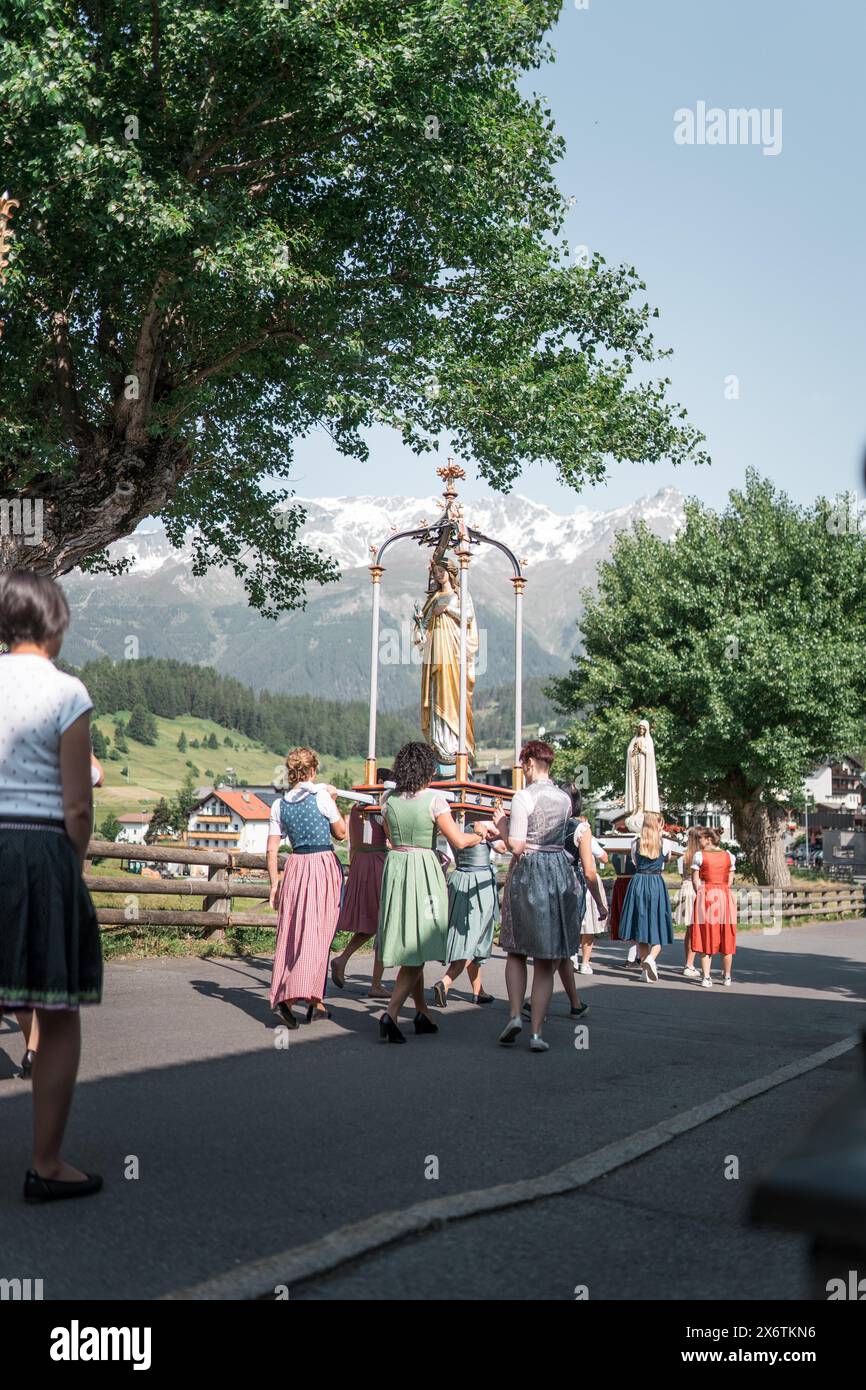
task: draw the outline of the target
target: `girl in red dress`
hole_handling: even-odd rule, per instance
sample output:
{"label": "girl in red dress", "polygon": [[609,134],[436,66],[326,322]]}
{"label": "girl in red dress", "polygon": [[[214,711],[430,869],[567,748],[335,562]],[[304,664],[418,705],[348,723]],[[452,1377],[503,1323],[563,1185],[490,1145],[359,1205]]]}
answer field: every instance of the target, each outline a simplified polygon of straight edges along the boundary
{"label": "girl in red dress", "polygon": [[710,973],[713,955],[721,953],[723,960],[723,982],[726,987],[732,984],[732,962],[736,949],[736,902],[732,890],[735,868],[735,858],[729,852],[719,849],[720,831],[707,827],[702,834],[702,848],[692,859],[692,880],[696,893],[696,898],[690,943],[693,950],[702,953],[702,987],[711,987],[713,982]]}

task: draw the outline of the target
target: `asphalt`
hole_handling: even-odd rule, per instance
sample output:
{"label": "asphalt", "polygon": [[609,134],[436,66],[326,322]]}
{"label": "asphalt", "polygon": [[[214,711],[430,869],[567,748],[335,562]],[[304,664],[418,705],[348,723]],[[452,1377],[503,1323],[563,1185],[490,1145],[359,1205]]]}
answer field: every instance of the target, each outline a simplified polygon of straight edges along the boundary
{"label": "asphalt", "polygon": [[[108,966],[104,1004],[84,1013],[85,1053],[66,1149],[71,1162],[106,1175],[106,1189],[98,1198],[47,1208],[29,1208],[19,1199],[31,1124],[28,1086],[14,1075],[22,1046],[10,1020],[0,1030],[0,1278],[43,1278],[46,1299],[155,1298],[215,1279],[249,1263],[315,1241],[352,1223],[438,1197],[533,1177],[634,1134],[856,1033],[863,1024],[866,921],[741,934],[733,989],[704,990],[680,978],[680,943],[666,951],[659,985],[642,984],[622,971],[622,946],[600,944],[596,974],[579,982],[588,1003],[588,1047],[578,1048],[561,989],[555,994],[545,1055],[495,1046],[507,1014],[501,954],[486,969],[486,984],[497,1000],[483,1009],[454,994],[435,1037],[414,1037],[410,1024],[405,1048],[377,1045],[377,1007],[363,997],[371,958],[358,955],[345,993],[332,992],[333,1021],[300,1028],[281,1049],[267,1001],[268,959],[169,959]],[[292,1298],[573,1298],[577,1286],[594,1298],[799,1298],[806,1287],[800,1238],[746,1228],[742,1213],[749,1184],[836,1093],[859,1063],[851,1053],[735,1108],[576,1193],[471,1219],[377,1252],[292,1291]],[[723,1176],[731,1154],[739,1160],[739,1179]]]}

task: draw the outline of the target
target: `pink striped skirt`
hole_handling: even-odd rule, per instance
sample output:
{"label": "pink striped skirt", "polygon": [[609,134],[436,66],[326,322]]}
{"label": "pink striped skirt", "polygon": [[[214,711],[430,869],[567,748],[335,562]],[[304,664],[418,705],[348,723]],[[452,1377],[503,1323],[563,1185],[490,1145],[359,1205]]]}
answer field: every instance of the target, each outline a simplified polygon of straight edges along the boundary
{"label": "pink striped skirt", "polygon": [[344,898],[336,930],[373,936],[377,931],[382,882],[386,856],[385,846],[381,849],[364,846],[355,852],[349,871]]}
{"label": "pink striped skirt", "polygon": [[289,855],[277,901],[278,925],[270,997],[271,1007],[290,999],[324,998],[330,945],[334,935],[339,914],[342,873],[339,861],[330,849],[314,853]]}

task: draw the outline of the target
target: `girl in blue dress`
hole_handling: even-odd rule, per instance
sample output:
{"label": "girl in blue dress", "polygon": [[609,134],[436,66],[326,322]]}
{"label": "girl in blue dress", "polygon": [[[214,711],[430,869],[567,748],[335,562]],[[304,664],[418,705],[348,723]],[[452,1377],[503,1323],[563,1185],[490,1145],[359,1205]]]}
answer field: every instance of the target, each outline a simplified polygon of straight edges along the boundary
{"label": "girl in blue dress", "polygon": [[635,839],[631,854],[634,870],[626,891],[619,924],[619,938],[637,943],[643,978],[649,982],[658,982],[657,960],[663,945],[672,943],[674,939],[669,894],[662,876],[666,856],[663,844],[663,819],[659,813],[645,812],[639,837]]}

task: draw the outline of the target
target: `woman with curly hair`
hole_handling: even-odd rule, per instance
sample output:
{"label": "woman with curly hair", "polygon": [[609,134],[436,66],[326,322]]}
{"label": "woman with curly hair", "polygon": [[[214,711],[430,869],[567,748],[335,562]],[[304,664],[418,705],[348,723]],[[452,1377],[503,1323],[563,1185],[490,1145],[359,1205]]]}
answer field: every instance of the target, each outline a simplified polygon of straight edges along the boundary
{"label": "woman with curly hair", "polygon": [[[323,1004],[329,952],[339,914],[343,870],[333,848],[333,840],[346,840],[347,826],[335,803],[336,788],[315,783],[320,759],[312,749],[301,747],[291,750],[286,759],[289,789],[272,803],[267,846],[267,865],[271,884],[270,903],[278,912],[277,936],[270,994],[271,1007],[291,1030],[299,1026],[291,1006],[300,999],[308,1002],[307,1023],[331,1016]],[[293,848],[280,881],[277,851],[282,840]]]}
{"label": "woman with curly hair", "polygon": [[521,1011],[527,980],[527,957],[533,958],[533,979],[530,1006],[532,1032],[530,1050],[543,1053],[549,1046],[542,1038],[542,1027],[552,992],[555,967],[579,950],[584,895],[565,849],[564,834],[572,812],[571,798],[549,778],[555,751],[543,741],[533,740],[523,747],[519,758],[527,785],[513,796],[509,815],[501,814],[496,828],[514,855],[506,880],[503,895],[500,945],[507,951],[506,980],[510,1010],[509,1021],[499,1038],[500,1045],[512,1046],[522,1030]]}
{"label": "woman with curly hair", "polygon": [[437,768],[437,753],[424,742],[405,743],[396,756],[393,769],[394,789],[382,797],[385,825],[390,844],[383,877],[378,926],[378,949],[383,965],[400,967],[387,1010],[379,1019],[379,1040],[390,1043],[405,1043],[405,1038],[397,1023],[400,1008],[411,993],[416,1007],[414,1025],[416,1034],[437,1033],[424,996],[423,972],[426,961],[443,961],[447,956],[448,896],[444,875],[434,847],[438,830],[456,851],[485,842],[486,831],[463,831],[452,816],[445,795],[429,788]]}

